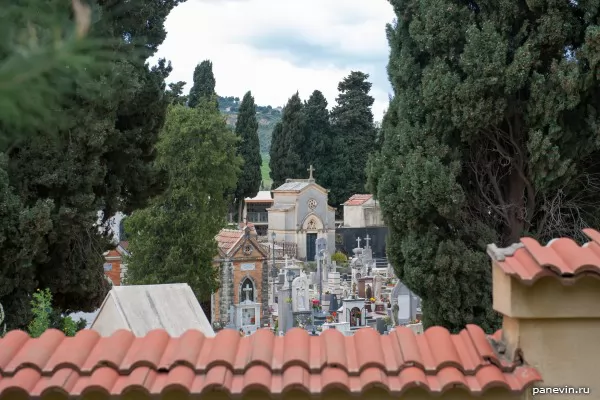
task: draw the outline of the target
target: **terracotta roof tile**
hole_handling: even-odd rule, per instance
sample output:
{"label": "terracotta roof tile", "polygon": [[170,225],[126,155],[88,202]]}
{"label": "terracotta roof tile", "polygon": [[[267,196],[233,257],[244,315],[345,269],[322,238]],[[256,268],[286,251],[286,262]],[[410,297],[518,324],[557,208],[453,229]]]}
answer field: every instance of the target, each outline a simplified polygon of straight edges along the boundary
{"label": "terracotta roof tile", "polygon": [[239,229],[222,229],[216,237],[216,240],[219,248],[226,252],[230,250],[234,245],[243,235],[243,231]]}
{"label": "terracotta roof tile", "polygon": [[592,229],[584,229],[583,232],[592,240],[581,247],[570,238],[553,239],[545,247],[532,238],[522,238],[519,243],[507,248],[501,249],[494,245],[488,245],[488,253],[492,258],[494,263],[500,267],[507,274],[513,276],[527,284],[532,284],[542,277],[551,276],[558,278],[565,284],[571,283],[573,279],[586,275],[590,275],[600,278],[600,233]]}
{"label": "terracotta roof tile", "polygon": [[354,194],[342,205],[352,206],[356,206],[364,204],[367,201],[371,199],[373,195],[371,194]]}
{"label": "terracotta roof tile", "polygon": [[471,325],[457,335],[451,335],[444,328],[434,327],[417,336],[408,328],[397,328],[390,335],[381,336],[371,329],[359,330],[354,336],[344,337],[339,331],[329,330],[318,336],[309,336],[304,330],[294,329],[283,337],[276,337],[268,330],[259,330],[252,336],[241,338],[236,330],[223,330],[210,339],[198,331],[188,331],[179,337],[169,337],[164,330],[154,330],[144,337],[135,338],[129,331],[119,331],[110,337],[101,337],[95,331],[85,330],[72,337],[65,337],[58,330],[49,330],[38,339],[31,339],[24,332],[12,331],[0,340],[0,396],[11,390],[19,390],[37,397],[50,390],[62,390],[75,397],[96,389],[108,395],[118,395],[136,388],[151,394],[161,394],[166,390],[174,388],[200,395],[214,389],[224,390],[236,398],[251,390],[258,390],[278,395],[293,388],[316,394],[334,388],[357,394],[374,387],[381,387],[396,396],[413,387],[425,388],[436,394],[460,385],[475,395],[493,387],[501,387],[514,392],[521,392],[541,378],[536,370],[528,366],[512,364],[498,356],[481,328]]}

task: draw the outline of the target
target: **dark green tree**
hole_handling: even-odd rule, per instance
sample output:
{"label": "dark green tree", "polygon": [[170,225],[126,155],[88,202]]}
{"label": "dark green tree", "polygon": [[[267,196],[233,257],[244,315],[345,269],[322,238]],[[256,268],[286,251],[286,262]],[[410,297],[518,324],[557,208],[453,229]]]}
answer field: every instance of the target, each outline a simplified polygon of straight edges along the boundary
{"label": "dark green tree", "polygon": [[600,44],[599,9],[587,2],[525,2],[480,0],[463,2],[440,0],[430,2],[393,0],[397,21],[387,29],[391,51],[388,70],[395,96],[383,125],[384,139],[381,153],[370,162],[370,187],[379,199],[390,234],[388,253],[399,277],[423,299],[424,325],[442,325],[456,331],[468,323],[477,323],[489,331],[497,327],[498,319],[491,306],[491,267],[484,247],[491,242],[505,247],[527,234],[544,241],[554,237],[569,236],[581,240],[581,227],[600,227],[600,204],[598,156],[599,152],[598,130],[600,105],[598,73]]}
{"label": "dark green tree", "polygon": [[330,204],[338,206],[354,194],[364,192],[367,180],[366,173],[366,166],[369,154],[375,149],[376,131],[373,121],[372,106],[375,100],[369,94],[372,84],[367,81],[369,75],[362,72],[353,71],[338,84],[339,95],[336,100],[338,104],[332,109],[331,119],[335,137],[332,150],[333,163],[331,162],[325,184],[331,190],[329,198]]}
{"label": "dark green tree", "polygon": [[168,90],[166,91],[166,95],[168,99],[169,104],[186,105],[188,100],[188,96],[183,95],[183,89],[187,82],[181,81],[176,82],[168,84]]}
{"label": "dark green tree", "polygon": [[184,282],[189,284],[201,302],[209,301],[211,293],[218,289],[217,271],[212,265],[213,259],[218,252],[215,236],[225,224],[228,201],[223,194],[234,189],[242,160],[236,153],[236,137],[226,125],[224,119],[209,100],[202,100],[195,109],[177,105],[171,107],[157,147],[158,153],[157,164],[168,172],[169,187],[163,194],[155,198],[147,208],[134,212],[125,222],[131,256],[128,260],[127,284],[154,284]]}
{"label": "dark green tree", "polygon": [[275,188],[284,182],[288,178],[300,178],[306,175],[308,166],[304,165],[305,155],[309,145],[307,142],[304,110],[304,106],[297,92],[288,101],[282,112],[281,129],[281,151],[277,152],[278,159],[274,162],[280,167],[273,178]]}
{"label": "dark green tree", "polygon": [[304,114],[307,150],[304,153],[303,165],[307,166],[312,165],[316,168],[316,175],[320,184],[328,186],[331,182],[327,175],[330,165],[330,161],[333,157],[333,142],[334,138],[330,123],[329,111],[327,109],[327,101],[320,91],[315,90],[307,101],[304,106]]}
{"label": "dark green tree", "polygon": [[[21,210],[17,216],[5,220],[11,224],[2,228],[11,238],[0,241],[3,248],[0,257],[16,253],[19,258],[5,260],[0,278],[0,301],[5,307],[9,327],[24,327],[31,318],[29,299],[35,288],[48,288],[53,294],[53,308],[60,312],[76,310],[91,311],[99,306],[109,287],[103,276],[103,253],[110,245],[108,236],[98,228],[98,213],[102,215],[101,225],[118,211],[129,212],[143,205],[164,187],[164,178],[154,166],[155,144],[167,107],[164,80],[171,68],[163,59],[152,68],[146,62],[166,36],[163,23],[169,12],[179,1],[154,0],[150,1],[135,0],[125,3],[114,1],[101,1],[95,9],[96,15],[91,18],[90,39],[111,39],[107,51],[121,56],[111,61],[109,68],[88,70],[81,75],[70,69],[73,75],[70,81],[60,78],[60,82],[68,87],[70,95],[65,99],[49,106],[52,114],[60,115],[60,120],[49,120],[32,135],[10,144],[5,152],[8,157],[6,168],[9,186],[3,194],[14,210]],[[69,2],[23,0],[35,15],[43,15],[58,9]],[[15,125],[0,123],[8,133],[5,137],[20,137]],[[48,37],[54,38],[57,32],[48,26]],[[10,62],[4,57],[0,62]]]}
{"label": "dark green tree", "polygon": [[238,206],[238,218],[241,223],[242,210],[244,198],[256,196],[260,190],[262,178],[261,173],[261,169],[262,161],[260,153],[260,146],[258,134],[258,124],[256,114],[256,108],[254,100],[249,90],[244,96],[240,106],[235,129],[235,133],[239,141],[237,145],[237,153],[244,162],[238,181],[235,196]]}
{"label": "dark green tree", "polygon": [[213,63],[209,60],[205,60],[196,66],[193,76],[193,84],[188,97],[188,107],[196,107],[202,99],[217,103],[216,106],[218,110],[218,102],[215,90],[216,82],[213,72]]}
{"label": "dark green tree", "polygon": [[286,179],[282,173],[282,165],[285,155],[285,150],[283,138],[282,122],[280,121],[274,125],[269,153],[269,163],[270,175],[272,182],[272,189],[274,189],[281,185]]}

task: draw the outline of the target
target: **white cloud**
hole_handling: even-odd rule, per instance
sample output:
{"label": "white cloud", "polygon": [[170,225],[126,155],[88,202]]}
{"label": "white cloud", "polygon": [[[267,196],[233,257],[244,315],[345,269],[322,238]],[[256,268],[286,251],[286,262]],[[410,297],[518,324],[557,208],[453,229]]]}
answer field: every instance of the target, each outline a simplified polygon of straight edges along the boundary
{"label": "white cloud", "polygon": [[[189,88],[195,66],[204,59],[212,60],[217,84],[216,91],[221,95],[242,97],[247,90],[252,90],[258,105],[283,105],[296,90],[304,100],[316,89],[323,91],[330,104],[334,104],[338,82],[352,70],[358,70],[380,77],[384,76],[389,50],[385,35],[385,25],[394,18],[393,10],[387,0],[304,0],[300,2],[288,0],[189,0],[174,9],[166,20],[167,37],[156,56],[171,60],[174,69],[168,81],[187,81]],[[377,79],[371,93],[376,100],[373,110],[376,119],[380,120],[388,102],[389,84],[383,79]],[[309,52],[300,61],[295,55],[295,47],[299,42],[321,49],[313,63]],[[279,46],[286,45],[286,38],[292,38],[286,51],[267,51],[260,45],[271,38],[278,39]],[[330,57],[327,49],[332,49]]]}

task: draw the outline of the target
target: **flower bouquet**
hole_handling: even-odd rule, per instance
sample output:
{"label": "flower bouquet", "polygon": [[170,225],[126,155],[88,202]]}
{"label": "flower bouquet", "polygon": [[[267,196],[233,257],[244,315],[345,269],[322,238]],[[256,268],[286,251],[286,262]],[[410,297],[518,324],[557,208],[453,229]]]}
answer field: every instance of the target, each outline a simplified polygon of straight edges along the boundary
{"label": "flower bouquet", "polygon": [[313,299],[312,302],[312,307],[314,311],[320,311],[321,309],[320,301],[317,299]]}

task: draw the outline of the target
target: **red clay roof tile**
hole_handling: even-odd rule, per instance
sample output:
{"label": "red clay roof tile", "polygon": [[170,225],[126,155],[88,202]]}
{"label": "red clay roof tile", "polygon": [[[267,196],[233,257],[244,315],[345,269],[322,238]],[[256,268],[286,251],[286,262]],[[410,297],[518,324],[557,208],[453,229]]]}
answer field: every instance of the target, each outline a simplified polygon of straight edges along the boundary
{"label": "red clay roof tile", "polygon": [[223,330],[211,339],[196,331],[188,331],[179,337],[169,337],[164,330],[151,331],[146,337],[135,338],[130,332],[119,331],[110,337],[101,337],[94,331],[85,330],[70,338],[55,330],[49,330],[38,339],[30,339],[24,332],[12,331],[0,340],[0,396],[11,390],[18,390],[37,397],[49,390],[62,390],[76,397],[91,390],[98,390],[106,394],[117,395],[136,388],[155,395],[174,388],[199,395],[213,389],[225,390],[235,398],[251,390],[259,390],[278,395],[291,389],[298,389],[315,394],[334,388],[357,394],[374,387],[380,387],[397,396],[412,387],[421,387],[437,394],[458,385],[475,394],[479,394],[492,387],[501,387],[514,392],[522,392],[531,384],[542,379],[534,368],[512,364],[498,356],[481,328],[471,325],[457,335],[451,335],[444,328],[434,327],[417,336],[408,328],[397,328],[389,336],[381,336],[371,329],[359,330],[354,336],[344,337],[340,332],[329,330],[318,336],[309,336],[304,330],[294,329],[283,337],[276,337],[266,330],[259,330],[252,336],[241,338],[236,330]]}
{"label": "red clay roof tile", "polygon": [[584,275],[590,275],[600,278],[600,233],[592,229],[584,229],[583,232],[592,240],[581,247],[570,238],[553,239],[545,247],[532,238],[522,238],[519,243],[505,249],[500,249],[493,245],[488,246],[488,252],[493,259],[494,263],[500,267],[505,273],[514,277],[527,284],[532,284],[543,277],[552,276],[560,279],[564,284],[571,283],[573,278],[578,278]]}
{"label": "red clay roof tile", "polygon": [[354,194],[342,205],[351,206],[356,206],[364,204],[367,201],[371,199],[373,195],[371,194]]}
{"label": "red clay roof tile", "polygon": [[223,250],[224,252],[228,252],[234,245],[243,235],[243,231],[240,229],[222,229],[216,237],[216,240],[219,248]]}

